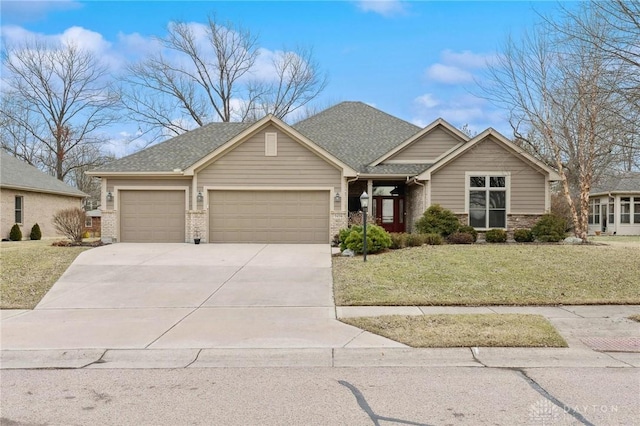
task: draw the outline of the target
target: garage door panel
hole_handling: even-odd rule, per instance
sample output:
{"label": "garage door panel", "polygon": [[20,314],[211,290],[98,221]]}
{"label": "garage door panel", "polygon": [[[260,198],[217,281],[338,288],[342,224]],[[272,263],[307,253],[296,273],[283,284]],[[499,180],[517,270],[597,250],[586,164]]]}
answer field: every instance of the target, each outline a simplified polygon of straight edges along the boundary
{"label": "garage door panel", "polygon": [[328,243],[329,225],[329,191],[211,191],[209,195],[210,205],[210,242],[235,242],[284,243]]}
{"label": "garage door panel", "polygon": [[120,192],[120,240],[124,242],[185,242],[185,192],[181,190],[143,191],[124,190]]}

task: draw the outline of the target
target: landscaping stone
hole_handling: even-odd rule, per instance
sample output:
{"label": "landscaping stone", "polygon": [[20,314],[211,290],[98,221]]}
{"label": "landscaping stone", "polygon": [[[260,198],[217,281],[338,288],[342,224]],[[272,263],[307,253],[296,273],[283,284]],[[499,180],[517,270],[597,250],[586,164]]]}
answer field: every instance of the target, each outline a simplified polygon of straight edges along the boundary
{"label": "landscaping stone", "polygon": [[342,253],[341,255],[345,257],[354,257],[355,254],[353,250],[349,249],[345,249]]}
{"label": "landscaping stone", "polygon": [[580,238],[576,237],[568,237],[563,240],[564,244],[568,244],[573,245],[582,244],[583,242],[584,241]]}

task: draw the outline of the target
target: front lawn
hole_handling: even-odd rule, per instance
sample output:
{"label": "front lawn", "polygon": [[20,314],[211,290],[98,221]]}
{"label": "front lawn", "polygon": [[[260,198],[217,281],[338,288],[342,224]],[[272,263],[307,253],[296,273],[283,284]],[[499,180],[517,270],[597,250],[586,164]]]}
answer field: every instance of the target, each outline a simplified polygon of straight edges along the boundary
{"label": "front lawn", "polygon": [[337,305],[516,305],[597,304],[640,304],[640,246],[566,245],[511,244],[507,245],[488,244],[425,246],[392,251],[381,254],[368,256],[368,261],[364,263],[362,257],[333,257],[333,267],[335,299]]}
{"label": "front lawn", "polygon": [[416,348],[471,347],[567,347],[566,343],[547,319],[539,315],[507,314],[443,314],[439,315],[426,315],[408,316],[394,315],[390,316],[343,318],[343,322]]}
{"label": "front lawn", "polygon": [[73,261],[80,253],[89,249],[89,247],[54,247],[51,240],[34,241],[0,242],[0,309],[33,309]]}

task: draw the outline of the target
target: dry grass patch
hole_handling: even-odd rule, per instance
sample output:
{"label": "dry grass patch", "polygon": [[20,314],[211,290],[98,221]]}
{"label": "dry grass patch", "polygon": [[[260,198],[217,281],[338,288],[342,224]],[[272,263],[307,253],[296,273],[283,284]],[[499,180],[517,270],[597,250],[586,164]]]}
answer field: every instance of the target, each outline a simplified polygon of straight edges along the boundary
{"label": "dry grass patch", "polygon": [[567,347],[566,343],[545,317],[538,315],[510,314],[442,314],[438,315],[428,315],[406,316],[397,315],[373,317],[342,318],[343,322],[416,348],[476,347]]}
{"label": "dry grass patch", "polygon": [[53,241],[42,240],[38,241],[0,242],[0,309],[33,309],[73,261],[80,253],[89,249],[88,247],[51,247]]}
{"label": "dry grass patch", "polygon": [[335,297],[337,305],[475,305],[546,305],[569,304],[640,304],[640,294],[637,285],[640,274],[640,248],[592,245],[579,246],[523,244],[488,245],[461,245],[427,246],[397,250],[369,257],[366,264],[360,258],[333,257],[333,269]]}
{"label": "dry grass patch", "polygon": [[638,322],[640,322],[640,314],[635,314],[637,315],[632,315],[628,317],[628,319]]}

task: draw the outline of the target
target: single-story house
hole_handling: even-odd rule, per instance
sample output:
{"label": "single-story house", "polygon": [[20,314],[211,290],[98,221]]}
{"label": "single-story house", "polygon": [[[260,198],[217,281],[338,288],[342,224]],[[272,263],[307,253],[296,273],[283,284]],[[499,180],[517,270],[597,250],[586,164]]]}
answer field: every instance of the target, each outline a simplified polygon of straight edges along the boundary
{"label": "single-story house", "polygon": [[593,234],[600,232],[612,235],[640,235],[640,172],[629,172],[605,178],[602,182],[595,186],[590,193],[589,202],[589,214],[588,218],[589,228],[589,233]]}
{"label": "single-story house", "polygon": [[105,240],[128,242],[190,242],[196,236],[207,242],[328,243],[339,230],[347,225],[348,215],[361,209],[359,197],[365,190],[369,196],[370,213],[386,230],[394,232],[412,231],[415,223],[429,205],[437,203],[455,212],[463,223],[468,223],[479,230],[529,227],[550,208],[550,184],[560,178],[554,171],[528,154],[492,128],[470,138],[440,118],[423,129],[361,102],[342,102],[294,125],[289,125],[271,115],[252,123],[212,123],[88,172],[102,179],[102,235]]}
{"label": "single-story house", "polygon": [[86,211],[86,215],[85,219],[84,230],[85,232],[89,233],[90,237],[99,237],[101,230],[101,210],[97,209]]}
{"label": "single-story house", "polygon": [[17,223],[21,228],[23,239],[28,239],[32,228],[35,223],[39,225],[43,238],[59,236],[52,223],[53,215],[59,210],[75,207],[82,208],[82,199],[89,195],[73,187],[2,151],[0,155],[0,192],[1,208],[0,233],[3,239],[8,238],[12,226]]}

